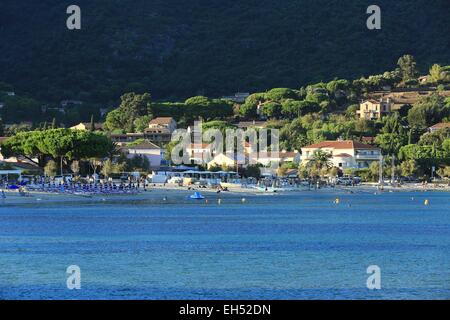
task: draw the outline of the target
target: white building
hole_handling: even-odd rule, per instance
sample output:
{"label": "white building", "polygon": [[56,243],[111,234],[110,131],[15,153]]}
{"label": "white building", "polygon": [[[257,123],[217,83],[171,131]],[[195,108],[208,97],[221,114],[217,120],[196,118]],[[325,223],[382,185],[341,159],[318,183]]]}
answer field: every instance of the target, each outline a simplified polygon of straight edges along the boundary
{"label": "white building", "polygon": [[380,161],[381,153],[381,149],[373,146],[350,140],[346,140],[344,141],[325,141],[302,148],[302,163],[307,164],[313,157],[315,152],[319,150],[330,154],[331,158],[330,160],[334,166],[341,169],[352,168],[368,168],[373,161]]}
{"label": "white building", "polygon": [[214,151],[212,150],[210,145],[206,143],[203,143],[199,144],[191,144],[186,147],[186,151],[191,161],[195,161],[195,163],[203,163],[207,161],[210,157],[214,157],[215,155]]}
{"label": "white building", "polygon": [[357,112],[357,114],[360,119],[373,120],[381,119],[382,117],[391,113],[392,111],[392,102],[390,98],[386,99],[386,100],[382,99],[378,100],[370,99],[365,101],[360,104],[360,108]]}
{"label": "white building", "polygon": [[126,146],[120,150],[126,154],[127,158],[131,159],[136,156],[143,156],[149,160],[151,169],[158,169],[161,165],[163,153],[160,147],[148,141],[143,142],[136,145]]}
{"label": "white building", "polygon": [[299,164],[301,160],[301,155],[297,150],[295,151],[288,151],[285,150],[281,151],[277,152],[279,153],[273,152],[260,152],[256,155],[258,156],[257,161],[258,163],[263,165],[264,166],[268,166],[275,163],[276,164],[281,165],[282,163],[291,162],[297,164]]}

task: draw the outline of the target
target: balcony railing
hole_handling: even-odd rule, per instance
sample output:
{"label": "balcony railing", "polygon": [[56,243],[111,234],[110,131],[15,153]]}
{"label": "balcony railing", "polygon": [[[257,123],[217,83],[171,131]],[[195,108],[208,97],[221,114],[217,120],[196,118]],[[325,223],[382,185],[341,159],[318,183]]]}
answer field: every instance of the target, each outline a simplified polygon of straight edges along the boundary
{"label": "balcony railing", "polygon": [[378,154],[357,154],[356,157],[357,160],[378,160],[380,159],[380,155]]}

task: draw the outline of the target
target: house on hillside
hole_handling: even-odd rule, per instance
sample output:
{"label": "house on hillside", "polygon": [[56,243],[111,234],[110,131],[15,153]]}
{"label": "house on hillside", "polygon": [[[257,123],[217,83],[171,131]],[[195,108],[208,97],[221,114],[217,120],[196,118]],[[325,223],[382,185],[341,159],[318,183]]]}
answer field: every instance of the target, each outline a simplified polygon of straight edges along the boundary
{"label": "house on hillside", "polygon": [[379,161],[382,155],[380,148],[370,145],[350,140],[344,140],[340,141],[326,141],[311,145],[302,148],[302,164],[306,164],[314,158],[314,153],[320,150],[330,154],[331,156],[330,160],[333,166],[342,169],[352,168],[356,169],[361,168],[368,168],[372,162]]}
{"label": "house on hillside", "polygon": [[360,108],[357,112],[357,114],[360,119],[373,120],[381,119],[384,116],[389,115],[392,111],[392,102],[389,98],[385,100],[383,99],[377,100],[371,99],[364,101],[360,104]]}
{"label": "house on hillside", "polygon": [[142,156],[147,158],[150,164],[151,169],[159,169],[161,165],[163,158],[163,153],[161,148],[153,143],[149,141],[144,141],[135,145],[130,145],[122,147],[120,151],[125,154],[127,158],[131,159],[136,156]]}
{"label": "house on hillside", "polygon": [[171,117],[158,117],[150,121],[148,129],[159,130],[167,130],[171,135],[177,128],[177,124],[175,120]]}

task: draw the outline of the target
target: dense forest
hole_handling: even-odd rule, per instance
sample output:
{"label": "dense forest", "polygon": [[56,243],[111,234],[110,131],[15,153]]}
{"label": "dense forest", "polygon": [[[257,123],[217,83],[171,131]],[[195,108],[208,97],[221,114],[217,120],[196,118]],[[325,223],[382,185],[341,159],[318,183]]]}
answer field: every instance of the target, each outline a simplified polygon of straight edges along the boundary
{"label": "dense forest", "polygon": [[133,0],[80,0],[75,3],[82,9],[82,30],[70,32],[66,27],[66,9],[73,1],[57,0],[2,0],[0,15],[0,80],[12,85],[21,94],[48,103],[56,103],[65,99],[73,99],[108,106],[115,106],[124,92],[150,92],[155,100],[183,100],[188,97],[198,95],[217,97],[238,91],[261,92],[274,87],[300,88],[308,83],[327,82],[335,78],[353,79],[394,69],[397,58],[407,53],[415,56],[423,73],[434,63],[450,65],[450,26],[448,19],[450,4],[449,0],[380,0],[376,2],[382,8],[382,29],[371,31],[366,28],[366,9],[374,1],[360,0],[250,0],[241,1],[219,0]]}

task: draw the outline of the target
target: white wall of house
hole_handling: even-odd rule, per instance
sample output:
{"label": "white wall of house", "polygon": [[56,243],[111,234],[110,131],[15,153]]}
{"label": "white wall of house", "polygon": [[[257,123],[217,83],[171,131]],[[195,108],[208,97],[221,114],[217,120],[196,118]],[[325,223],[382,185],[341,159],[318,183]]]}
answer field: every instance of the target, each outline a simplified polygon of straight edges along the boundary
{"label": "white wall of house", "polygon": [[127,159],[128,158],[130,159],[136,156],[144,156],[149,160],[151,168],[159,168],[161,165],[162,158],[162,154],[161,150],[157,149],[128,149]]}
{"label": "white wall of house", "polygon": [[[322,151],[333,154],[331,160],[333,166],[343,169],[350,168],[367,168],[371,163],[375,161],[379,161],[382,152],[378,149],[351,149],[353,148],[345,149],[321,148]],[[320,150],[316,148],[302,148],[302,163],[305,164],[311,159],[315,151]]]}

